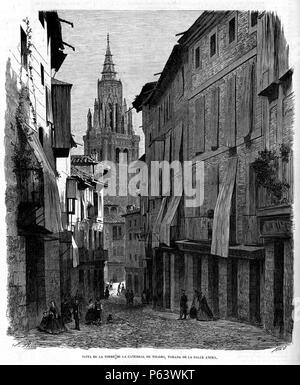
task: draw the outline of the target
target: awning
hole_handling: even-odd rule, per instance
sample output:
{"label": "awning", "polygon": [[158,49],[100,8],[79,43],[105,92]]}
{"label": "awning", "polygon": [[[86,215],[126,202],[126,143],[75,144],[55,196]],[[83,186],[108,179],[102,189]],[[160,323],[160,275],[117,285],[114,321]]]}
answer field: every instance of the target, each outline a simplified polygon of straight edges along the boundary
{"label": "awning", "polygon": [[227,165],[227,172],[224,179],[220,193],[219,193],[216,205],[213,223],[213,230],[212,239],[211,254],[221,256],[227,258],[228,256],[229,239],[230,225],[230,219],[231,203],[235,182],[237,166],[237,158],[229,158]]}
{"label": "awning", "polygon": [[161,223],[160,230],[160,242],[170,246],[170,228],[172,224],[174,218],[180,201],[181,200],[181,196],[172,196],[167,211],[163,220]]}
{"label": "awning", "polygon": [[160,227],[165,209],[166,201],[167,198],[165,196],[162,200],[160,208],[157,216],[154,222],[154,224],[152,230],[152,248],[160,246],[159,245]]}
{"label": "awning", "polygon": [[44,184],[44,196],[45,218],[45,228],[54,233],[62,232],[61,211],[59,193],[55,174],[47,158],[36,134],[32,134],[27,141],[33,150],[34,154],[41,165],[43,170]]}
{"label": "awning", "polygon": [[72,237],[72,256],[73,268],[76,268],[79,264],[79,252],[78,247],[75,240],[73,236]]}

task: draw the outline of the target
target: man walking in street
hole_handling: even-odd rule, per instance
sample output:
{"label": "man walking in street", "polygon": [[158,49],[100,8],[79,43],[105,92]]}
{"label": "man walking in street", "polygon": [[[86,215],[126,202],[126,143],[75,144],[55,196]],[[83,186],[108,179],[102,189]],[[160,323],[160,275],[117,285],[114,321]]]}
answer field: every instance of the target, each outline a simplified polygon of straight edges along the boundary
{"label": "man walking in street", "polygon": [[186,320],[188,307],[187,305],[188,299],[185,293],[185,290],[182,290],[182,294],[180,300],[180,318],[178,319],[182,320],[182,319]]}
{"label": "man walking in street", "polygon": [[75,330],[81,331],[80,330],[80,324],[79,326],[80,315],[79,302],[77,298],[76,298],[74,303],[73,306],[73,316],[75,323]]}

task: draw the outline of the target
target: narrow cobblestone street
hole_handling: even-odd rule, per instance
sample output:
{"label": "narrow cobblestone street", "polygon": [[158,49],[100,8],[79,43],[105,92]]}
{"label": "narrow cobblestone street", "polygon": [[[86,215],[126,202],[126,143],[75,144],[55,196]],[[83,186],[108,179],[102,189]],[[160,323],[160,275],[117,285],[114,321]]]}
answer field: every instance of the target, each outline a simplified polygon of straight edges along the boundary
{"label": "narrow cobblestone street", "polygon": [[187,348],[208,349],[239,350],[274,348],[284,343],[275,337],[267,334],[262,329],[246,324],[224,320],[209,322],[201,322],[194,320],[179,321],[177,314],[152,310],[150,306],[142,308],[137,302],[133,308],[127,308],[124,298],[113,297],[104,303],[103,319],[106,320],[107,314],[112,313],[114,320],[113,324],[104,323],[100,326],[93,326],[81,325],[81,331],[74,331],[74,324],[68,324],[70,331],[59,335],[46,334],[33,330],[25,335],[16,336],[16,345],[29,348],[46,347],[65,347],[86,349],[93,348],[161,348],[183,349]]}

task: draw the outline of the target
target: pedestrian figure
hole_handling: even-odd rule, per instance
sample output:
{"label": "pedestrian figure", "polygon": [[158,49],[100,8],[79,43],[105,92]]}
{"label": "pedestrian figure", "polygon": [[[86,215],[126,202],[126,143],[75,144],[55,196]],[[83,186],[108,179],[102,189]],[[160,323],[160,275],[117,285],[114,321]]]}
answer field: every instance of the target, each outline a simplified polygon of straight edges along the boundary
{"label": "pedestrian figure", "polygon": [[129,298],[131,306],[132,305],[134,304],[134,294],[132,289],[130,292]]}
{"label": "pedestrian figure", "polygon": [[69,301],[66,299],[65,298],[61,306],[61,311],[63,325],[64,324],[72,322],[72,313],[70,307]]}
{"label": "pedestrian figure", "polygon": [[101,302],[99,298],[97,298],[95,302],[95,322],[99,325],[101,324],[102,314],[102,309],[103,307]]}
{"label": "pedestrian figure", "polygon": [[87,312],[85,318],[86,324],[89,325],[96,321],[96,317],[95,310],[95,306],[92,299],[90,299],[89,302],[87,309]]}
{"label": "pedestrian figure", "polygon": [[77,298],[76,298],[74,303],[73,306],[73,316],[75,323],[75,330],[76,330],[80,331],[80,327],[79,323],[80,319],[80,313],[79,302]]}
{"label": "pedestrian figure", "polygon": [[105,299],[108,299],[110,295],[109,291],[109,287],[107,286],[106,285],[105,294]]}
{"label": "pedestrian figure", "polygon": [[124,283],[122,283],[121,293],[124,293],[125,289]]}
{"label": "pedestrian figure", "polygon": [[153,301],[153,310],[156,310],[157,306],[157,299],[158,301],[157,296],[155,292],[152,299]]}
{"label": "pedestrian figure", "polygon": [[120,296],[121,292],[121,283],[119,283],[117,291],[117,296]]}
{"label": "pedestrian figure", "polygon": [[113,323],[113,319],[112,314],[109,314],[107,318],[107,322],[108,324]]}
{"label": "pedestrian figure", "polygon": [[147,304],[147,300],[146,291],[144,290],[142,294],[142,303],[143,305]]}
{"label": "pedestrian figure", "polygon": [[180,320],[182,319],[186,320],[188,307],[187,305],[188,299],[185,293],[185,290],[182,290],[182,294],[180,300]]}
{"label": "pedestrian figure", "polygon": [[200,303],[199,300],[199,295],[200,293],[196,290],[195,290],[193,299],[189,314],[191,319],[196,319],[197,317],[197,312],[199,308]]}
{"label": "pedestrian figure", "polygon": [[212,312],[207,302],[205,295],[202,295],[202,293],[199,293],[199,307],[197,313],[197,320],[200,321],[210,321],[214,320],[214,317]]}

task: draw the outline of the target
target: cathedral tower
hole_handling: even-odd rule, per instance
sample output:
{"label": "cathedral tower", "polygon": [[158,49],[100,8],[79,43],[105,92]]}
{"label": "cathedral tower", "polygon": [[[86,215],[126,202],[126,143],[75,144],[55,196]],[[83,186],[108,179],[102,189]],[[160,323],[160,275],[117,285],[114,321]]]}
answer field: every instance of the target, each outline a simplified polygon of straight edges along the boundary
{"label": "cathedral tower", "polygon": [[[97,82],[97,94],[94,103],[93,115],[90,108],[87,115],[87,129],[86,134],[83,138],[84,142],[84,154],[96,157],[99,161],[106,160],[118,162],[121,153],[126,154],[128,162],[139,159],[139,145],[140,137],[134,134],[132,122],[132,111],[127,109],[126,101],[123,97],[123,88],[121,80],[117,79],[117,75],[110,47],[109,35],[107,35],[107,47],[101,77]],[[122,215],[126,213],[126,209],[128,205],[137,205],[138,201],[136,197],[116,196],[108,196],[104,198],[104,248],[108,250],[108,260],[105,271],[105,277],[106,281],[112,280],[119,282],[125,280],[124,260],[125,252],[125,233],[124,229],[125,221]]]}

